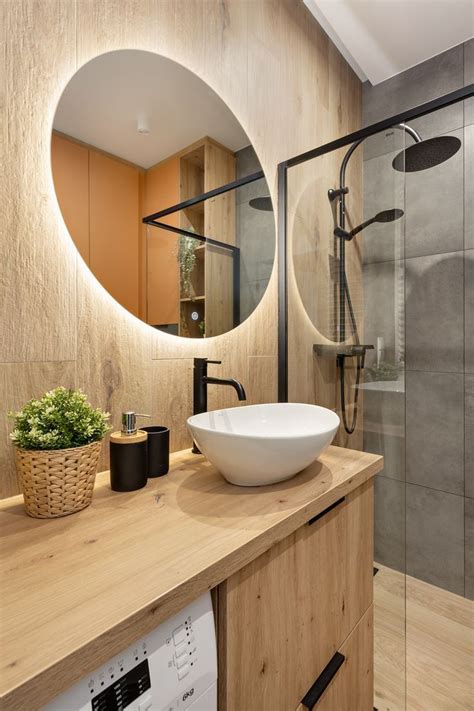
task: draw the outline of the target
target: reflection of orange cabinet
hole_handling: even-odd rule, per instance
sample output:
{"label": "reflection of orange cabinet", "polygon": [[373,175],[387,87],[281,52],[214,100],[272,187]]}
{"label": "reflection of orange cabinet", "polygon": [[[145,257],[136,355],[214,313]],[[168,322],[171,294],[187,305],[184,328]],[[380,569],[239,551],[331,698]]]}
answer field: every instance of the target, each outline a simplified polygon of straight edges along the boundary
{"label": "reflection of orange cabinet", "polygon": [[90,268],[100,282],[114,298],[132,313],[138,316],[139,238],[139,223],[137,217],[139,213],[139,174],[137,169],[98,152],[90,151]]}
{"label": "reflection of orange cabinet", "polygon": [[[153,227],[146,227],[146,257],[147,263],[146,274],[147,322],[152,325],[179,324],[179,265],[177,257],[179,238],[176,234]],[[180,181],[178,158],[170,158],[149,169],[145,175],[144,216],[176,204],[180,201],[179,187]],[[161,221],[174,226],[179,226],[179,214],[175,212]]]}
{"label": "reflection of orange cabinet", "polygon": [[56,194],[66,226],[84,261],[89,265],[89,152],[87,148],[62,136],[53,133],[51,150],[52,154],[52,170]]}

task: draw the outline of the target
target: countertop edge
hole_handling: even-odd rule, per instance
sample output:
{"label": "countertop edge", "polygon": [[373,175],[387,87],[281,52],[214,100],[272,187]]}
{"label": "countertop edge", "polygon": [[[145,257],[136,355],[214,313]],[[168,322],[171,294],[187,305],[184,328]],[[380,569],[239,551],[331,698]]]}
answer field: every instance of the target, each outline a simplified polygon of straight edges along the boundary
{"label": "countertop edge", "polygon": [[374,477],[383,467],[382,456],[367,454],[373,459],[364,468],[319,497],[302,506],[264,532],[259,532],[251,539],[222,558],[216,560],[208,566],[119,622],[87,643],[75,649],[48,667],[40,670],[20,684],[0,694],[0,709],[7,711],[34,711],[39,708],[139,638],[147,634],[164,621],[205,592],[215,587],[243,567],[257,558],[275,544],[291,534],[315,516]]}

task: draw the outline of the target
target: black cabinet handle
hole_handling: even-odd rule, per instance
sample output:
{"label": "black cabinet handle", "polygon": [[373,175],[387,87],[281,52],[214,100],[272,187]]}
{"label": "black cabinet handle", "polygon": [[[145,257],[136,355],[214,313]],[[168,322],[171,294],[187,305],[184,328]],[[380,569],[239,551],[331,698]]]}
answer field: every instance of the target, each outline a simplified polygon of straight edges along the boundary
{"label": "black cabinet handle", "polygon": [[312,525],[313,524],[345,501],[345,497],[342,497],[342,498],[338,500],[321,512],[312,518],[308,521],[308,525]]}
{"label": "black cabinet handle", "polygon": [[311,711],[318,701],[344,662],[345,660],[345,656],[338,652],[335,654],[302,700],[302,705]]}

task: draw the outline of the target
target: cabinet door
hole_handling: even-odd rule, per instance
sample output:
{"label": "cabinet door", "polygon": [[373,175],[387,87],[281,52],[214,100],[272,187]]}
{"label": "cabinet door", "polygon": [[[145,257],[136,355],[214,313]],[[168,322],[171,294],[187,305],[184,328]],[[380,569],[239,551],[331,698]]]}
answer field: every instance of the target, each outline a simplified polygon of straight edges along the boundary
{"label": "cabinet door", "polygon": [[90,149],[89,154],[90,217],[90,268],[99,281],[114,298],[131,313],[139,315],[139,174],[138,169]]}
{"label": "cabinet door", "polygon": [[373,607],[371,606],[344,643],[327,668],[305,696],[304,700],[298,707],[296,711],[373,711]]}
{"label": "cabinet door", "polygon": [[53,133],[51,147],[52,170],[53,174],[55,191],[67,229],[83,259],[89,266],[89,152],[87,148],[66,138]]}
{"label": "cabinet door", "polygon": [[219,627],[220,711],[287,711],[295,708],[372,603],[373,553],[373,485],[368,482],[314,522],[306,525],[230,578],[219,589]]}

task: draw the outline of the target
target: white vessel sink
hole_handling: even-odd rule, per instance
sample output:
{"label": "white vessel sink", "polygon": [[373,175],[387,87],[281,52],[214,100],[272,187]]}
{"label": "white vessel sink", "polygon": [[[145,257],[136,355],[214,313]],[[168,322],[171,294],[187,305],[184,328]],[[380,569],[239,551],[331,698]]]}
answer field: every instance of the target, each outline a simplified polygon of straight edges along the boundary
{"label": "white vessel sink", "polygon": [[291,403],[277,403],[246,406],[207,412],[190,417],[187,422],[190,432],[201,451],[229,482],[243,486],[255,486],[275,483],[290,478],[313,462],[330,444],[341,422],[337,414],[326,408],[307,404]]}

